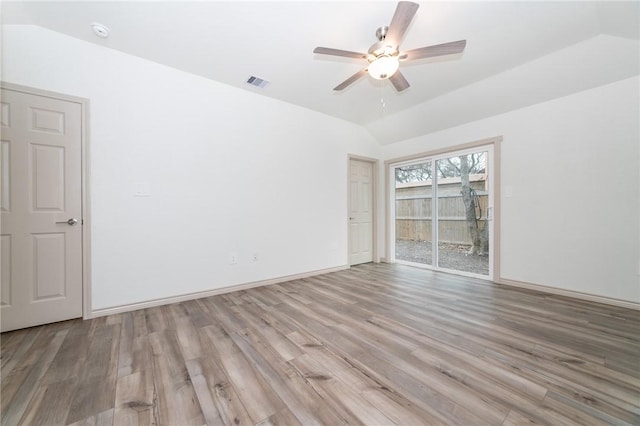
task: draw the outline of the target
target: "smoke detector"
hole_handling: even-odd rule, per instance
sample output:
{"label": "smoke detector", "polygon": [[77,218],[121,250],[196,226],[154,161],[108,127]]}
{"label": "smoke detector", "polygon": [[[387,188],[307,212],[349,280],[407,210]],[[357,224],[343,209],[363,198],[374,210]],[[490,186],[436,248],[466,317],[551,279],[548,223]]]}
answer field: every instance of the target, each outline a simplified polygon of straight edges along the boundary
{"label": "smoke detector", "polygon": [[95,35],[99,37],[104,39],[108,38],[110,34],[110,30],[105,26],[103,24],[97,23],[93,23],[92,22],[91,27]]}

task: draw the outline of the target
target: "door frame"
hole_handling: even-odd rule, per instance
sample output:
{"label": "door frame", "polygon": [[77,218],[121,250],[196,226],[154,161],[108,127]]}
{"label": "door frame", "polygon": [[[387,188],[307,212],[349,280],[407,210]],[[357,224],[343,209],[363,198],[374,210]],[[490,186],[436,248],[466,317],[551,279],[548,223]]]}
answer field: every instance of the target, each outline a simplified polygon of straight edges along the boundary
{"label": "door frame", "polygon": [[[493,180],[491,191],[493,192],[492,225],[493,237],[492,276],[491,280],[495,282],[500,279],[500,214],[501,210],[500,205],[501,198],[500,193],[500,161],[502,136],[494,137],[419,153],[387,160],[384,161],[385,171],[385,236],[387,261],[391,262],[395,257],[391,254],[396,245],[391,239],[392,231],[391,227],[396,225],[391,222],[391,209],[395,207],[391,198],[392,188],[392,182],[395,182],[395,177],[392,172],[395,166],[426,158],[431,158],[461,151],[466,151],[485,146],[493,146],[493,162],[492,166]],[[443,270],[441,272],[456,273],[452,270]]]}
{"label": "door frame", "polygon": [[380,259],[378,253],[377,231],[378,223],[378,209],[377,202],[379,163],[378,159],[352,154],[347,154],[347,209],[346,214],[347,236],[347,254],[346,265],[351,267],[350,257],[351,249],[351,239],[349,221],[349,217],[351,209],[351,187],[350,182],[351,164],[351,160],[355,160],[370,163],[372,166],[372,258],[374,263],[379,263]]}
{"label": "door frame", "polygon": [[90,103],[88,99],[16,84],[4,81],[0,81],[0,88],[37,96],[50,98],[79,104],[81,108],[81,196],[82,222],[82,315],[83,319],[87,319],[91,318],[92,307],[91,290],[91,235],[90,194],[89,143],[89,105]]}

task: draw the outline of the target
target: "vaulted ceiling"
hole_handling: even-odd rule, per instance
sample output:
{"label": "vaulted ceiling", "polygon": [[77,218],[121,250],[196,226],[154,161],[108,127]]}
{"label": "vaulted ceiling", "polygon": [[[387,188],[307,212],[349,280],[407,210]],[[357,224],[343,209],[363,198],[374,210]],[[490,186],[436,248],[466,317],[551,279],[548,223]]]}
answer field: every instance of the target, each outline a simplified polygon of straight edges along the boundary
{"label": "vaulted ceiling", "polygon": [[[353,59],[313,55],[316,45],[365,52],[376,41],[375,32],[378,27],[389,24],[397,2],[326,1],[241,1],[155,2],[151,1],[59,2],[3,1],[2,24],[33,24],[237,87],[327,114],[365,126],[380,143],[389,143],[497,114],[636,75],[640,67],[639,28],[640,2],[468,1],[422,2],[401,45],[403,50],[463,39],[467,40],[466,50],[461,54],[404,63],[400,67],[412,87],[398,94],[387,81],[378,81],[367,76],[340,93],[331,89],[365,66],[366,62]],[[96,37],[89,26],[94,22],[102,23],[112,31],[108,40]],[[270,81],[267,87],[259,89],[245,83],[251,75]]]}

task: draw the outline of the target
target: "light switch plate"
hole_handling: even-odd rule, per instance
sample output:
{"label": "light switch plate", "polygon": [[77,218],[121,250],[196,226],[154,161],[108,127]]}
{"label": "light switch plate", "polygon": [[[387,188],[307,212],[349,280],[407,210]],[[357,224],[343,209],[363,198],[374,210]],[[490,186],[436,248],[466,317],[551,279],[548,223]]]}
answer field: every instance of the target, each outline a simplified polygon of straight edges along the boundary
{"label": "light switch plate", "polygon": [[511,186],[505,186],[505,197],[507,198],[509,198],[513,197],[513,187]]}
{"label": "light switch plate", "polygon": [[148,197],[151,195],[150,192],[150,187],[148,183],[146,182],[136,182],[134,185],[134,196],[139,197]]}

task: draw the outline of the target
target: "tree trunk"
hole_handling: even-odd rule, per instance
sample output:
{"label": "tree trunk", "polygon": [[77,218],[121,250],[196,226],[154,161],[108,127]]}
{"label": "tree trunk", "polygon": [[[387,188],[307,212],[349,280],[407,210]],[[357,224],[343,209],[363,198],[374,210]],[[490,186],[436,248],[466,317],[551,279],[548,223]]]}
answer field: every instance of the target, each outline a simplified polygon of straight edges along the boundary
{"label": "tree trunk", "polygon": [[461,192],[463,201],[465,208],[467,229],[472,243],[469,253],[475,255],[482,251],[481,237],[476,218],[476,207],[474,198],[472,195],[469,178],[470,170],[469,160],[467,155],[459,156],[460,162],[461,186]]}

